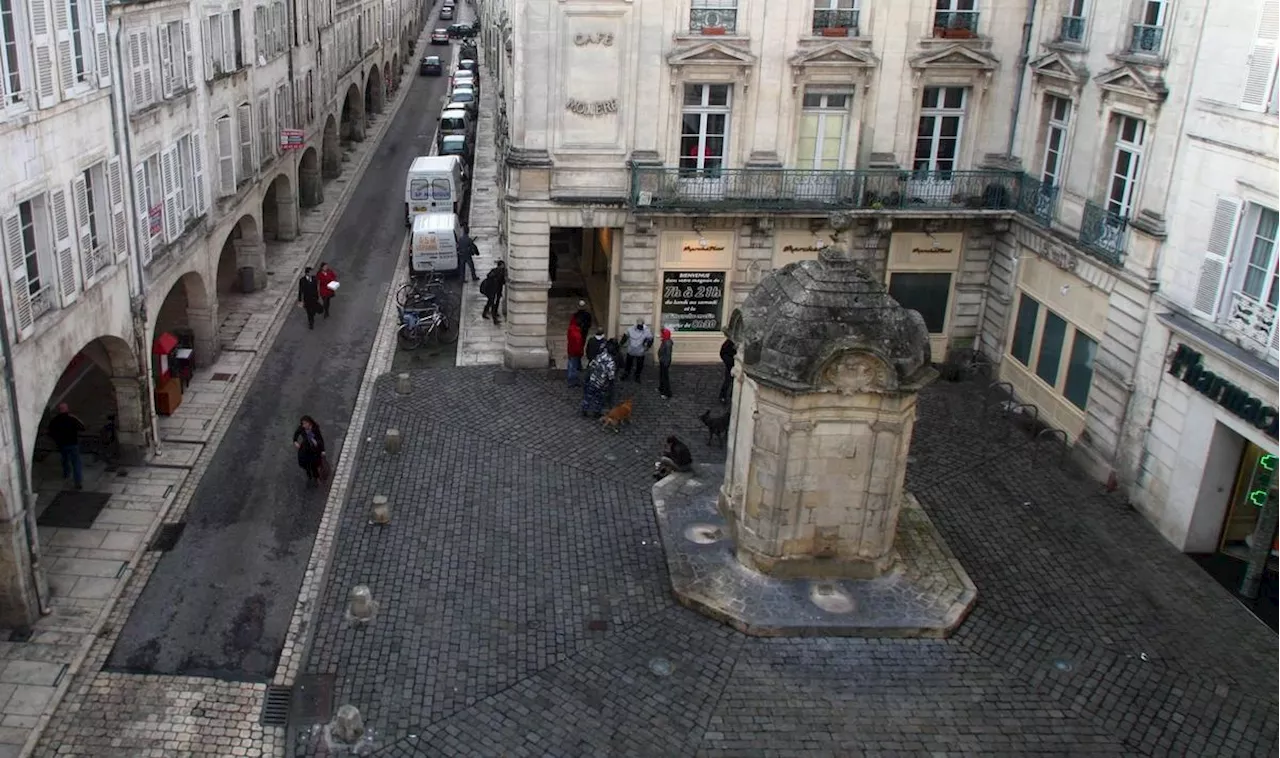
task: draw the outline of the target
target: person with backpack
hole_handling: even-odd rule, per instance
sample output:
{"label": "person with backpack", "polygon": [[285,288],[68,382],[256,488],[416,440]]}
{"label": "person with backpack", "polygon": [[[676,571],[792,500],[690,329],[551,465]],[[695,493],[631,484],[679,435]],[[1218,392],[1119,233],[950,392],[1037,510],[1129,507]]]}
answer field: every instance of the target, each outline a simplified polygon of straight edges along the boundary
{"label": "person with backpack", "polygon": [[488,319],[491,314],[494,325],[500,325],[499,308],[502,295],[506,282],[506,267],[504,261],[499,260],[496,264],[488,273],[480,286],[480,293],[486,297],[486,304],[481,317]]}

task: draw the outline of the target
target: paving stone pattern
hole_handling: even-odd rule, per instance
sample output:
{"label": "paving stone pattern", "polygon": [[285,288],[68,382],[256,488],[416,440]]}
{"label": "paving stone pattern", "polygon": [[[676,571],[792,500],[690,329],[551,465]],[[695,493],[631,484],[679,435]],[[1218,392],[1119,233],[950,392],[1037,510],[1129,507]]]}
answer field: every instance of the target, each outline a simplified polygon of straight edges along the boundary
{"label": "paving stone pattern", "polygon": [[[1273,755],[1276,750],[1276,637],[1115,495],[1059,467],[1048,445],[1036,450],[1003,420],[983,423],[980,385],[940,383],[923,393],[908,482],[979,588],[978,606],[949,641],[750,638],[674,604],[652,514],[650,465],[663,437],[672,432],[690,441],[696,460],[719,460],[724,453],[707,447],[697,417],[716,395],[716,369],[676,367],[676,399],[661,401],[650,375],[640,387],[627,383],[618,398],[636,395],[635,423],[616,435],[577,415],[579,395],[556,375],[473,368],[415,372],[413,395],[396,396],[390,376],[380,380],[342,524],[304,672],[337,675],[337,704],[354,703],[375,733],[379,756],[580,756],[845,756],[906,754],[1103,755]],[[369,584],[382,607],[371,627],[353,628],[341,617],[347,592],[356,583]],[[390,497],[394,522],[385,529],[367,525],[366,507],[375,493]],[[382,433],[389,425],[404,431],[404,450],[396,456],[382,452]],[[304,739],[293,746],[299,756],[318,753]]]}

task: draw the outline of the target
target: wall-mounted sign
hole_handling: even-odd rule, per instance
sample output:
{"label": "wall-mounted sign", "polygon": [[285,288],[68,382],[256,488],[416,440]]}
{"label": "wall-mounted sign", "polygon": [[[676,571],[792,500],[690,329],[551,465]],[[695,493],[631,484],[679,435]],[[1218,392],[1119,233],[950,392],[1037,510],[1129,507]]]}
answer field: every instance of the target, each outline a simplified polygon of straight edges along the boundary
{"label": "wall-mounted sign", "polygon": [[1077,257],[1072,251],[1065,247],[1047,243],[1039,253],[1042,258],[1048,262],[1061,269],[1070,272],[1074,272],[1078,265]]}
{"label": "wall-mounted sign", "polygon": [[569,99],[566,103],[566,110],[577,115],[592,117],[617,113],[618,107],[618,102],[616,98],[611,98],[606,100],[596,101],[586,101],[574,99]]}
{"label": "wall-mounted sign", "polygon": [[300,149],[304,146],[305,136],[305,131],[297,129],[282,129],[280,132],[280,147],[284,150],[291,150]]}
{"label": "wall-mounted sign", "polygon": [[677,332],[716,332],[721,330],[721,315],[723,310],[725,272],[664,271],[663,276],[661,311],[661,322],[663,326]]}
{"label": "wall-mounted sign", "polygon": [[153,236],[159,234],[163,227],[163,204],[158,204],[148,209],[149,232]]}
{"label": "wall-mounted sign", "polygon": [[1280,413],[1277,408],[1249,394],[1244,390],[1211,371],[1205,369],[1202,362],[1203,355],[1183,344],[1179,344],[1172,358],[1168,372],[1199,393],[1212,400],[1234,415],[1266,433],[1273,438],[1277,438]]}
{"label": "wall-mounted sign", "polygon": [[575,34],[573,40],[575,45],[580,47],[593,45],[612,46],[614,42],[614,35],[611,33],[597,32],[595,33],[579,33]]}
{"label": "wall-mounted sign", "polygon": [[928,270],[932,271],[955,270],[959,268],[964,237],[959,233],[893,233],[890,243],[889,268],[895,270]]}

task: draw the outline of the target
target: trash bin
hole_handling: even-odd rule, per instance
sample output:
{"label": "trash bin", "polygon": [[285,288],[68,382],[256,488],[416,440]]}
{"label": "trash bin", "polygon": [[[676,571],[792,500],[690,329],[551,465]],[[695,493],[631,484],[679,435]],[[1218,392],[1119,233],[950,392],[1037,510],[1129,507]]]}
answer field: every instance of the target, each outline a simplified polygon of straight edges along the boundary
{"label": "trash bin", "polygon": [[238,269],[239,279],[239,287],[242,293],[252,293],[255,289],[255,284],[254,269],[251,267],[242,267]]}

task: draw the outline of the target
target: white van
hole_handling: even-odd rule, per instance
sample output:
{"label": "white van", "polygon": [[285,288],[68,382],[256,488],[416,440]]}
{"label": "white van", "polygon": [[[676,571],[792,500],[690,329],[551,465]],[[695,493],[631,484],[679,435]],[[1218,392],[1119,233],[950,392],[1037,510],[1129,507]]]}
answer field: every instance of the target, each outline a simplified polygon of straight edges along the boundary
{"label": "white van", "polygon": [[464,192],[462,161],[456,156],[446,155],[416,157],[407,173],[405,193],[406,226],[411,226],[413,217],[418,214],[440,212],[459,213],[462,205]]}
{"label": "white van", "polygon": [[410,274],[435,272],[448,274],[457,269],[458,261],[459,239],[462,233],[462,228],[457,216],[450,212],[431,212],[416,215],[413,220],[411,241]]}

